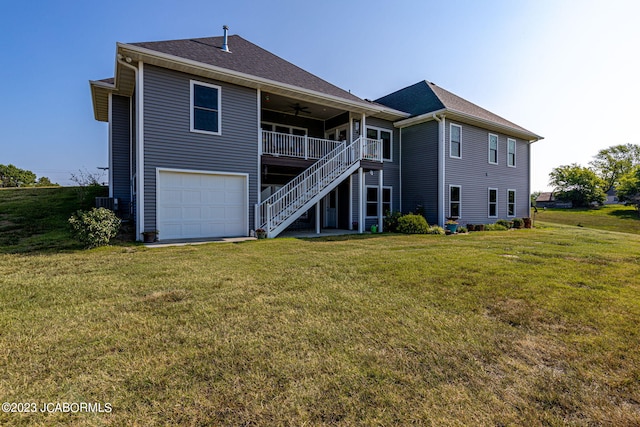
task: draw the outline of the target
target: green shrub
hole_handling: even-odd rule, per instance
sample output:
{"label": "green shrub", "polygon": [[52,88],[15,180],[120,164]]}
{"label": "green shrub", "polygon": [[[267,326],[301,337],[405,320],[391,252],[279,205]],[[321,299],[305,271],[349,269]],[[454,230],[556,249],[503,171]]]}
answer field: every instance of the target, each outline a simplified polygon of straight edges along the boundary
{"label": "green shrub", "polygon": [[513,222],[513,228],[519,229],[523,227],[524,225],[524,220],[520,218],[514,218],[512,222]]}
{"label": "green shrub", "polygon": [[506,228],[507,229],[511,228],[511,222],[507,220],[503,219],[500,219],[496,221],[496,224],[500,225]]}
{"label": "green shrub", "polygon": [[503,225],[499,223],[494,223],[496,224],[486,224],[484,229],[486,230],[484,231],[506,231],[509,229]]}
{"label": "green shrub", "polygon": [[458,227],[457,232],[458,233],[468,233],[468,229],[465,227]]}
{"label": "green shrub", "polygon": [[384,231],[389,232],[398,232],[398,221],[402,216],[401,212],[397,211],[392,212],[388,211],[385,213],[384,224]]}
{"label": "green shrub", "polygon": [[89,248],[107,245],[111,239],[117,235],[121,222],[111,210],[103,208],[94,208],[89,211],[84,211],[80,210],[73,214],[68,220],[71,226],[74,237],[84,244]]}
{"label": "green shrub", "polygon": [[444,235],[446,234],[445,230],[441,227],[436,225],[428,227],[427,235],[428,234],[440,235]]}
{"label": "green shrub", "polygon": [[426,234],[430,230],[426,220],[423,216],[410,213],[399,218],[398,223],[397,231],[401,233],[408,234]]}

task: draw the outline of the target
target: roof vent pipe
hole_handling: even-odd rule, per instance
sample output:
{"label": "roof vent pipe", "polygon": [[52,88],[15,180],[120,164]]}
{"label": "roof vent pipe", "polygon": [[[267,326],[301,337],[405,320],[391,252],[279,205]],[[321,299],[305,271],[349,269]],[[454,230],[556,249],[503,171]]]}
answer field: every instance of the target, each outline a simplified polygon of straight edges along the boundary
{"label": "roof vent pipe", "polygon": [[229,29],[227,25],[224,25],[223,27],[224,35],[223,44],[221,50],[225,52],[230,52],[228,45],[228,29]]}

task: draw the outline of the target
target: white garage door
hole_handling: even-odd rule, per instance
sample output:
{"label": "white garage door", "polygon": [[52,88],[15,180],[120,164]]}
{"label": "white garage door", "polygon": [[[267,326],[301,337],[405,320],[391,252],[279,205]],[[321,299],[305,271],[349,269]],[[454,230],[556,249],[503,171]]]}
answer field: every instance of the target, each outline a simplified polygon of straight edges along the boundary
{"label": "white garage door", "polygon": [[248,225],[247,189],[246,176],[237,175],[212,174],[188,172],[160,171],[158,177],[157,221],[160,239],[164,240],[168,239],[241,236],[247,235]]}

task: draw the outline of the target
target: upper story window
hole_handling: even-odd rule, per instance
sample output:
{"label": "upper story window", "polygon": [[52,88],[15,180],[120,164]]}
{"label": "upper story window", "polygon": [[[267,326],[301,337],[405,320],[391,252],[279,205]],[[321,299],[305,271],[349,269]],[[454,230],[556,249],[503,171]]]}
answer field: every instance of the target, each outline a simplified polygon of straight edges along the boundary
{"label": "upper story window", "polygon": [[452,124],[450,126],[450,157],[457,158],[461,158],[462,127],[458,125]]}
{"label": "upper story window", "polygon": [[303,128],[285,125],[279,125],[274,123],[262,122],[261,125],[261,129],[267,131],[274,131],[278,133],[289,134],[300,136],[307,136],[307,129]]}
{"label": "upper story window", "polygon": [[392,132],[388,130],[377,128],[367,127],[366,136],[370,139],[378,139],[382,140],[383,160],[392,160]]}
{"label": "upper story window", "polygon": [[216,135],[221,135],[220,113],[221,99],[221,87],[206,83],[191,81],[191,131]]}
{"label": "upper story window", "polygon": [[507,163],[509,167],[515,167],[516,165],[516,140],[514,139],[509,138],[507,141]]}
{"label": "upper story window", "polygon": [[498,136],[493,134],[489,134],[488,139],[488,145],[489,157],[488,159],[489,163],[494,164],[498,164]]}
{"label": "upper story window", "polygon": [[449,189],[450,189],[449,201],[450,205],[449,213],[449,217],[460,218],[461,216],[461,186],[454,185],[450,185]]}
{"label": "upper story window", "polygon": [[488,217],[492,218],[497,217],[498,194],[498,190],[495,188],[489,188],[488,191]]}

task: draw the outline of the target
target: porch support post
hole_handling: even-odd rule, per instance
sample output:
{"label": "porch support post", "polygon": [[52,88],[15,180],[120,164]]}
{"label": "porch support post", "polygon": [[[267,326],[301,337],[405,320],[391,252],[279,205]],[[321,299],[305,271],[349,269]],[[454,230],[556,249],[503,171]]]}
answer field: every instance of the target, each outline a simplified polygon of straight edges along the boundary
{"label": "porch support post", "polygon": [[350,175],[348,180],[349,192],[349,208],[348,215],[349,219],[348,224],[348,228],[349,230],[353,230],[353,188],[352,183],[353,179],[353,175]]}
{"label": "porch support post", "polygon": [[321,208],[321,201],[318,201],[316,204],[316,234],[320,234],[321,232],[320,220]]}
{"label": "porch support post", "polygon": [[361,166],[358,170],[359,184],[359,195],[358,218],[358,232],[363,234],[364,228],[364,218],[363,211],[365,204],[363,199],[364,193],[364,178],[363,169]]}
{"label": "porch support post", "polygon": [[379,172],[378,198],[378,228],[379,232],[383,232],[383,171],[382,168]]}

